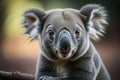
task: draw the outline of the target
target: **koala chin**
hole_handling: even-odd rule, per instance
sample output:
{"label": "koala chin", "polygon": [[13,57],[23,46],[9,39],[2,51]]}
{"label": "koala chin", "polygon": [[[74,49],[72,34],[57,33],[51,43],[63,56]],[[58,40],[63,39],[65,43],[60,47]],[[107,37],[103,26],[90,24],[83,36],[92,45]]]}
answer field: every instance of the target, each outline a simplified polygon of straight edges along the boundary
{"label": "koala chin", "polygon": [[31,40],[38,39],[41,51],[41,52],[38,59],[36,72],[35,76],[35,80],[111,80],[107,70],[104,65],[104,64],[101,59],[91,40],[92,39],[96,41],[98,41],[103,34],[107,24],[107,15],[104,7],[101,6],[97,4],[88,4],[84,6],[79,10],[67,8],[68,9],[56,9],[45,11],[41,11],[43,10],[33,8],[26,11],[23,13],[24,18],[22,23],[26,30],[25,34],[29,34]]}

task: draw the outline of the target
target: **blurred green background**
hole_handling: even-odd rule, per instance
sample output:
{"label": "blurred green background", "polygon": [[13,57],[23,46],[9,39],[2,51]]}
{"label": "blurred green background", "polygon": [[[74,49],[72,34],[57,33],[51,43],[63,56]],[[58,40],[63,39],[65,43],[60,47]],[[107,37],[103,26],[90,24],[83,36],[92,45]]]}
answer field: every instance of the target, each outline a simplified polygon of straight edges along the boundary
{"label": "blurred green background", "polygon": [[39,8],[46,11],[46,10],[58,8],[72,8],[79,9],[84,5],[89,3],[93,3],[100,4],[106,7],[107,12],[108,10],[109,20],[108,18],[109,25],[106,31],[105,37],[103,37],[101,41],[97,42],[93,42],[100,54],[111,76],[112,80],[120,80],[120,56],[120,13],[119,6],[120,4],[118,0],[75,0],[1,0],[0,3],[0,70],[9,71],[16,71],[16,70],[21,72],[33,74],[35,73],[36,64],[38,55],[40,51],[37,39],[31,42],[27,39],[28,37],[28,35],[23,35],[24,29],[23,30],[21,23],[20,25],[22,18],[22,13],[26,10],[30,8]]}

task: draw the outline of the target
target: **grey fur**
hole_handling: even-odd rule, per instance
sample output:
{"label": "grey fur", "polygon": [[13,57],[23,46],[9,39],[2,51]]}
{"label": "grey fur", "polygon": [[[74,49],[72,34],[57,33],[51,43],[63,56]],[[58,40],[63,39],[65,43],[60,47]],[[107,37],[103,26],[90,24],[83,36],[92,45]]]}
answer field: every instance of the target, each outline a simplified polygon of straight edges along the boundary
{"label": "grey fur", "polygon": [[[93,4],[85,5],[85,6],[79,10],[71,9],[57,9],[51,10],[44,12],[45,11],[40,11],[37,9],[31,9],[27,11],[24,13],[25,19],[23,23],[24,24],[29,24],[26,26],[27,25],[23,25],[27,28],[26,33],[29,34],[32,39],[36,38],[37,36],[39,39],[41,52],[39,56],[38,61],[35,77],[35,80],[111,80],[109,75],[98,53],[95,48],[90,39],[91,35],[92,35],[93,40],[94,39],[98,38],[98,35],[100,35],[103,29],[103,24],[106,24],[105,12],[103,8],[99,5]],[[60,44],[65,40],[66,41],[68,40],[67,44],[70,45],[70,51],[69,48],[66,55],[65,53],[63,57],[63,53],[61,52],[61,48]],[[27,22],[29,18],[34,19],[33,21]],[[33,27],[31,29],[31,26],[35,26]],[[80,32],[75,32],[77,30]],[[91,31],[96,31],[94,32],[89,32]],[[65,49],[66,48],[62,49],[65,50]]]}

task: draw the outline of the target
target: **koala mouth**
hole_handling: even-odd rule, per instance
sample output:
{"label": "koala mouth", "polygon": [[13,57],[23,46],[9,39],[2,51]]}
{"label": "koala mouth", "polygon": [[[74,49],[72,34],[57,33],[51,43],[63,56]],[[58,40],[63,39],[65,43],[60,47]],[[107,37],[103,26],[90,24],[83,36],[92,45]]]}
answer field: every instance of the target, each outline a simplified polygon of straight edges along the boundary
{"label": "koala mouth", "polygon": [[56,55],[56,57],[63,59],[68,59],[72,57],[76,52],[77,48],[70,49],[70,48],[65,50],[65,49],[62,48],[60,52],[55,48],[54,47],[54,52]]}

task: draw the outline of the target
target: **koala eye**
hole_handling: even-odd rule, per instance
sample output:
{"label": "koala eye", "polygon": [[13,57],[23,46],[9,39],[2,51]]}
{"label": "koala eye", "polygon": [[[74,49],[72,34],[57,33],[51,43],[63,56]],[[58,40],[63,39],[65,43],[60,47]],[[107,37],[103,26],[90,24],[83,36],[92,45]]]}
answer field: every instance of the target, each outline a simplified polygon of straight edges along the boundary
{"label": "koala eye", "polygon": [[76,29],[75,32],[76,39],[79,40],[80,36],[80,30],[78,29]]}
{"label": "koala eye", "polygon": [[50,36],[54,35],[54,31],[53,30],[49,30],[48,32]]}
{"label": "koala eye", "polygon": [[51,42],[52,40],[53,42],[54,37],[54,33],[55,35],[54,30],[49,30],[48,32],[48,36]]}

